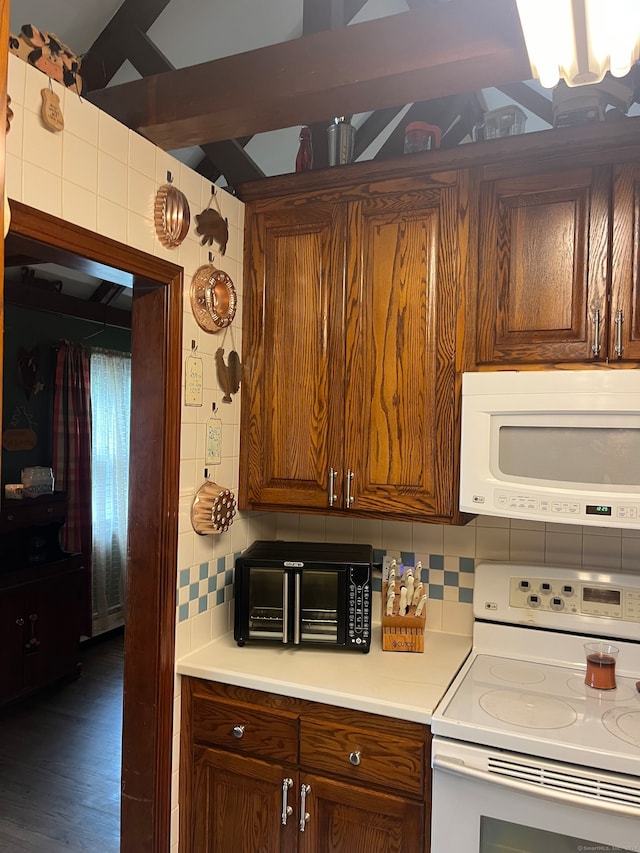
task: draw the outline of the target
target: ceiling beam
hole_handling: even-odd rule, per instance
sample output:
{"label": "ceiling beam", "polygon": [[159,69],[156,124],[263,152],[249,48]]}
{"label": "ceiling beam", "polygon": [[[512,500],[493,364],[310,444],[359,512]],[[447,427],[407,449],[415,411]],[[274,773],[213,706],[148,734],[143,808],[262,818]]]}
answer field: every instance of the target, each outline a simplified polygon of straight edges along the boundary
{"label": "ceiling beam", "polygon": [[539,93],[523,82],[516,82],[518,83],[504,84],[496,87],[502,92],[518,104],[538,116],[553,127],[554,121],[552,103],[550,99]]}
{"label": "ceiling beam", "polygon": [[55,313],[103,324],[107,326],[125,329],[131,329],[131,312],[92,302],[58,292],[52,289],[48,292],[34,285],[26,285],[17,282],[7,281],[5,285],[4,295],[5,303],[19,307]]}
{"label": "ceiling beam", "polygon": [[108,84],[127,58],[127,34],[132,28],[146,33],[171,0],[124,0],[121,6],[89,49],[82,59],[81,73],[84,83],[85,92],[104,88]]}
{"label": "ceiling beam", "polygon": [[[264,173],[248,154],[243,150],[243,146],[252,137],[245,137],[243,141],[226,140],[202,146],[206,158],[210,161],[211,165],[207,167],[205,176],[214,181],[223,174],[229,186],[233,186],[243,182],[257,180],[264,177]],[[143,77],[175,70],[175,68],[147,35],[136,28],[132,26],[125,34],[125,44],[127,56],[138,72]],[[212,177],[214,170],[218,170],[216,176]],[[197,172],[202,173],[198,167]]]}
{"label": "ceiling beam", "polygon": [[528,78],[531,73],[514,0],[451,0],[419,9],[305,37],[94,92],[89,98],[99,107],[167,150],[325,120],[326,116],[350,114],[460,93]]}

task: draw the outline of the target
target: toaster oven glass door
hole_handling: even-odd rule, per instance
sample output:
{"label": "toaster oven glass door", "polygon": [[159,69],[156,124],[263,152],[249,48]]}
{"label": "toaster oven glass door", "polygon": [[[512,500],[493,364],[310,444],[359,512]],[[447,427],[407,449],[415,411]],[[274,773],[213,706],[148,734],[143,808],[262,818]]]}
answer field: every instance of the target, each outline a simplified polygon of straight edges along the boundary
{"label": "toaster oven glass door", "polygon": [[334,644],[344,644],[344,617],[338,602],[345,602],[344,581],[344,572],[330,569],[315,570],[306,568],[295,575],[295,631],[294,642],[308,642]]}
{"label": "toaster oven glass door", "polygon": [[282,642],[288,642],[288,601],[289,597],[288,592],[289,578],[287,573],[280,568],[252,567],[248,573],[248,634],[250,638],[261,639],[278,640]]}

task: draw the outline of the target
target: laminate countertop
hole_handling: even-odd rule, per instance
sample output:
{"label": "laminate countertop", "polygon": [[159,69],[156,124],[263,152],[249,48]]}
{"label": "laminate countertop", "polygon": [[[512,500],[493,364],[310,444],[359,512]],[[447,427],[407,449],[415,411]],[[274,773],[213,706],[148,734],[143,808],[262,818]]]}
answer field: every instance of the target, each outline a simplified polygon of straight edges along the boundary
{"label": "laminate countertop", "polygon": [[470,651],[472,637],[429,630],[425,631],[425,651],[420,653],[381,651],[381,626],[374,623],[370,653],[366,654],[355,651],[246,645],[240,649],[229,633],[180,658],[177,663],[178,674],[230,684],[421,723],[430,724],[433,711]]}

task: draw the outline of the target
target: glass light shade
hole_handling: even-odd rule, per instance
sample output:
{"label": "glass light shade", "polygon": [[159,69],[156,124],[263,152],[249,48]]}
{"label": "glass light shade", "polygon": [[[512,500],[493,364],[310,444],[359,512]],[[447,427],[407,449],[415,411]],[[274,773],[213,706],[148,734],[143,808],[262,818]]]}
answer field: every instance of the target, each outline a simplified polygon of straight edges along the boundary
{"label": "glass light shade", "polygon": [[608,70],[616,77],[624,76],[640,56],[640,0],[516,0],[525,41],[534,77],[538,78],[543,86],[551,89],[562,77],[570,87],[600,82]]}

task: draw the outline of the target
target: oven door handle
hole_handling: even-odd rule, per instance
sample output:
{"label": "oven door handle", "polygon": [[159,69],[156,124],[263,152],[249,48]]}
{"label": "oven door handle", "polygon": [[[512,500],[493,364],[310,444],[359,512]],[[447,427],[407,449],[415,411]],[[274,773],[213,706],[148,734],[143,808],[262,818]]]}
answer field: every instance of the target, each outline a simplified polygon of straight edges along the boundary
{"label": "oven door handle", "polygon": [[634,818],[638,819],[638,808],[601,800],[595,797],[580,796],[562,791],[516,780],[508,777],[504,777],[468,766],[458,759],[437,755],[433,759],[433,769],[456,774],[463,777],[476,779],[484,783],[496,784],[506,789],[540,797],[544,799],[584,808],[595,809],[605,812]]}

